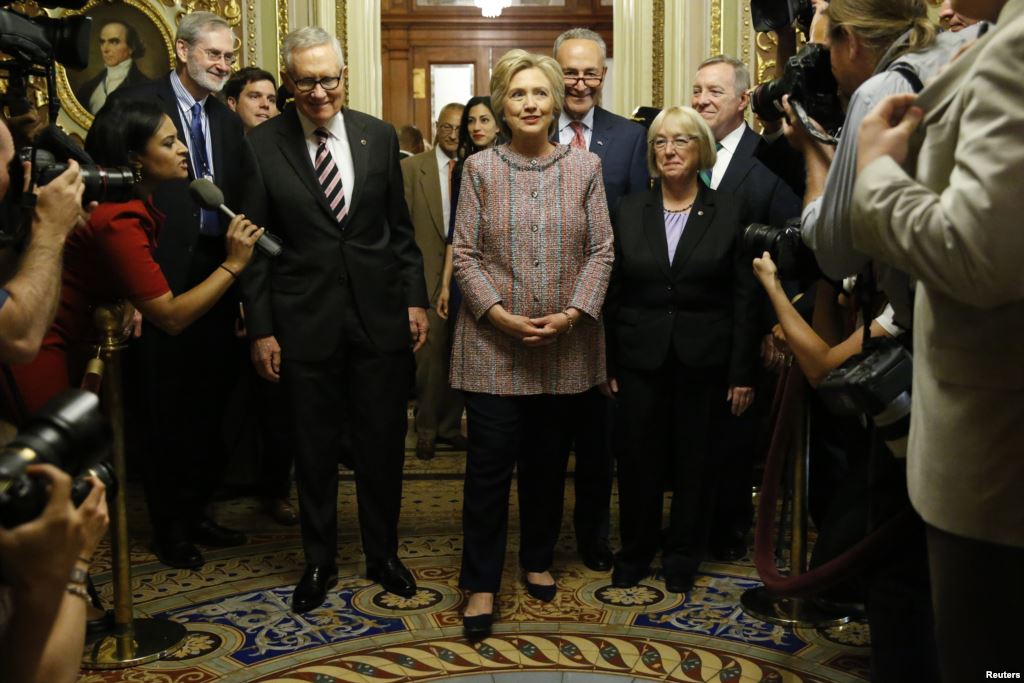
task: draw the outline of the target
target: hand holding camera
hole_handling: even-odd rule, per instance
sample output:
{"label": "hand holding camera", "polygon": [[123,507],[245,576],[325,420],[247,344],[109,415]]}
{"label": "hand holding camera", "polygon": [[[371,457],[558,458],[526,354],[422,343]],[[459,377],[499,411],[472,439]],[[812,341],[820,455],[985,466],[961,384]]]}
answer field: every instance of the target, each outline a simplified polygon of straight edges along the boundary
{"label": "hand holding camera", "polygon": [[[72,160],[66,169],[51,182],[36,189],[36,202],[33,229],[34,239],[41,239],[58,244],[63,244],[64,239],[79,223],[83,216],[81,204],[85,186],[78,163]],[[30,166],[26,171],[26,183],[30,172]],[[94,202],[89,209],[95,208]]]}

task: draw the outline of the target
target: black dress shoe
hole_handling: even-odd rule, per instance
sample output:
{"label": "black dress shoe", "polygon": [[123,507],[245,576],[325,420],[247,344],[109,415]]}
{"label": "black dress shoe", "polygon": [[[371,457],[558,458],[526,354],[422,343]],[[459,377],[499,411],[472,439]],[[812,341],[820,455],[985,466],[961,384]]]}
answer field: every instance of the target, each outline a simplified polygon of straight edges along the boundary
{"label": "black dress shoe", "polygon": [[230,547],[244,545],[247,541],[244,533],[221,526],[209,518],[204,518],[189,525],[187,534],[192,542],[215,547]]}
{"label": "black dress shoe", "polygon": [[718,560],[731,562],[739,560],[746,556],[748,550],[746,534],[734,531],[732,531],[718,537],[711,542],[711,552],[713,557]]}
{"label": "black dress shoe", "polygon": [[407,598],[412,598],[417,593],[417,587],[414,579],[410,572],[396,556],[367,568],[367,578],[381,584],[385,591]]}
{"label": "black dress shoe", "polygon": [[86,629],[85,642],[90,643],[94,642],[108,635],[113,634],[115,625],[113,610],[107,610],[100,618],[86,620]]}
{"label": "black dress shoe", "polygon": [[666,590],[671,593],[677,593],[681,594],[689,592],[693,588],[695,577],[693,573],[682,571],[674,571],[670,572],[665,572],[664,577]]}
{"label": "black dress shoe", "polygon": [[424,460],[432,460],[435,456],[435,443],[425,440],[418,440],[417,443],[415,453],[417,459]]}
{"label": "black dress shoe", "polygon": [[557,591],[557,584],[546,585],[538,584],[530,582],[524,573],[523,578],[524,584],[529,595],[545,603],[551,602],[555,598]]}
{"label": "black dress shoe", "polygon": [[580,550],[580,556],[585,566],[592,571],[601,572],[606,572],[612,568],[613,564],[613,554],[607,542],[603,540],[585,545]]}
{"label": "black dress shoe", "polygon": [[640,569],[632,565],[628,565],[622,562],[616,562],[612,574],[612,586],[618,588],[629,588],[637,586],[649,573],[649,568]]}
{"label": "black dress shoe", "polygon": [[204,558],[194,544],[183,539],[153,540],[152,550],[160,562],[171,567],[183,569],[200,569],[204,564]]}
{"label": "black dress shoe", "polygon": [[449,437],[438,436],[436,440],[439,444],[447,445],[454,450],[460,451],[464,451],[468,449],[469,445],[468,439],[460,433]]}
{"label": "black dress shoe", "polygon": [[304,574],[294,590],[292,600],[292,612],[301,613],[307,612],[320,606],[325,602],[327,591],[336,584],[338,575],[336,565],[326,566],[307,565]]}
{"label": "black dress shoe", "polygon": [[493,613],[487,613],[483,614],[470,616],[463,616],[463,624],[464,634],[467,639],[471,641],[476,641],[481,640],[490,636],[493,622]]}

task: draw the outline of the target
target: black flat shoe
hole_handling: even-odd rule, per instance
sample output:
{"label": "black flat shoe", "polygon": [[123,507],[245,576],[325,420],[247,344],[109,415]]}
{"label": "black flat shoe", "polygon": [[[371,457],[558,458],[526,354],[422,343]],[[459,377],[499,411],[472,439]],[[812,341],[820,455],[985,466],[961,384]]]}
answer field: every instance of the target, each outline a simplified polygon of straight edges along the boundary
{"label": "black flat shoe", "polygon": [[529,595],[545,603],[551,602],[555,598],[557,591],[557,584],[555,583],[548,585],[537,584],[530,582],[524,573],[523,580],[524,584]]}
{"label": "black flat shoe", "polygon": [[182,539],[172,539],[170,540],[154,540],[151,549],[161,563],[174,568],[185,569],[200,569],[205,563],[203,556],[194,544]]}
{"label": "black flat shoe", "polygon": [[231,547],[244,545],[247,539],[244,533],[221,526],[209,518],[204,518],[189,525],[188,530],[188,539],[194,543],[216,547]]}
{"label": "black flat shoe", "polygon": [[367,578],[381,584],[385,591],[407,598],[413,598],[417,591],[415,580],[409,571],[397,557],[393,557],[367,568]]}
{"label": "black flat shoe", "polygon": [[470,616],[463,616],[463,625],[464,635],[468,640],[473,641],[481,640],[490,636],[493,622],[493,612]]}
{"label": "black flat shoe", "polygon": [[295,588],[292,599],[292,611],[296,613],[304,613],[321,606],[326,600],[327,591],[336,584],[338,575],[336,566],[322,566],[308,565],[300,581]]}
{"label": "black flat shoe", "polygon": [[94,642],[108,635],[113,634],[115,624],[113,610],[108,610],[103,615],[96,619],[86,620],[86,631],[85,642],[90,643]]}

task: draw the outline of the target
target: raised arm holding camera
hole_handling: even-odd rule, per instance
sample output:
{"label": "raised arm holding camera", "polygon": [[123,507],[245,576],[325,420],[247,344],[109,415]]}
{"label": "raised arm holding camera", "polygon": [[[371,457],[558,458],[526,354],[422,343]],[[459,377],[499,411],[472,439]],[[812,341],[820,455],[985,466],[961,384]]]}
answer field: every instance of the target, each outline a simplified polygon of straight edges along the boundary
{"label": "raised arm holding camera", "polygon": [[[84,188],[77,164],[72,163],[67,170],[47,185],[37,191],[28,244],[21,253],[5,241],[0,243],[0,353],[0,362],[26,362],[32,359],[38,350],[44,334],[52,322],[57,308],[63,248],[66,236],[77,224],[81,215],[81,200]],[[9,166],[21,163],[14,160],[15,153],[13,140],[5,124],[0,121],[0,199],[5,198],[10,190],[11,176]],[[9,214],[0,219],[6,221],[0,228],[0,236],[17,233],[17,226],[10,224],[21,217]],[[17,169],[26,175],[27,167]]]}

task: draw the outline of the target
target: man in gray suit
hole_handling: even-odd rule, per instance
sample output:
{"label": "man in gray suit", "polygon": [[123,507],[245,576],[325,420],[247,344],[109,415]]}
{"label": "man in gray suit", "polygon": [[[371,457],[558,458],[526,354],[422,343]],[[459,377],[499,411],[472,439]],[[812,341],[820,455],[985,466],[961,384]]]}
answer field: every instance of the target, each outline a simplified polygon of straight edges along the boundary
{"label": "man in gray suit", "polygon": [[[600,35],[588,29],[574,28],[560,35],[554,43],[554,57],[562,68],[566,92],[563,109],[558,122],[557,142],[589,150],[602,158],[602,173],[609,210],[612,215],[622,197],[648,188],[645,131],[641,126],[600,107],[601,92],[606,74],[606,46]],[[611,457],[606,426],[609,422],[607,401],[596,388],[584,393],[577,401],[573,420],[575,452],[575,497],[574,524],[581,558],[586,566],[596,572],[611,569],[612,557],[608,544],[609,509],[611,490]]]}
{"label": "man in gray suit", "polygon": [[435,443],[439,441],[463,451],[468,445],[460,430],[463,405],[461,394],[450,388],[448,376],[449,328],[437,315],[435,308],[440,291],[451,207],[451,182],[459,139],[459,126],[464,106],[458,103],[450,103],[443,107],[438,117],[433,149],[401,160],[405,198],[413,224],[416,242],[423,256],[427,292],[430,299],[428,310],[429,331],[426,342],[416,354],[416,399],[415,430],[417,438],[416,457],[427,461],[435,456]]}
{"label": "man in gray suit", "polygon": [[1021,669],[1010,639],[1024,604],[1024,505],[1020,496],[1024,486],[1024,277],[1024,234],[1020,219],[1020,191],[1024,168],[1024,96],[1019,75],[1024,69],[1024,0],[956,0],[952,9],[995,24],[918,95],[894,95],[884,100],[862,121],[852,211],[853,247],[905,271],[917,280],[913,320],[914,373],[907,471],[909,497],[926,524],[938,651],[944,681],[984,680]]}

